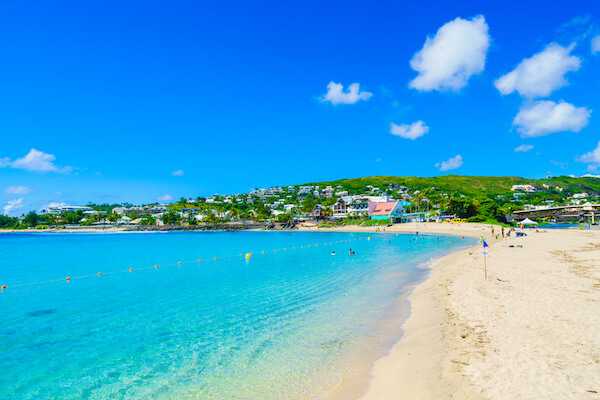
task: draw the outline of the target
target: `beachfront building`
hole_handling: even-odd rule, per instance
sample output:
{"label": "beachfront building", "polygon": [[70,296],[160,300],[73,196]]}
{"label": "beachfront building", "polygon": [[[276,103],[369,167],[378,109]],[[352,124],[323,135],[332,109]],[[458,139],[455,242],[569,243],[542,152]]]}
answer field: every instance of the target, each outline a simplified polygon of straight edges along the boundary
{"label": "beachfront building", "polygon": [[124,216],[133,214],[142,215],[146,214],[146,209],[142,207],[116,207],[111,210],[111,212],[116,214]]}
{"label": "beachfront building", "polygon": [[400,202],[396,200],[396,201],[373,203],[375,202],[369,202],[369,213],[370,219],[375,220],[387,220],[391,223],[398,223],[403,222],[402,218],[406,213]]}
{"label": "beachfront building", "polygon": [[335,218],[343,218],[351,216],[367,215],[369,210],[369,201],[366,197],[359,195],[354,195],[352,196],[344,196],[340,197],[336,203],[332,206],[333,212],[332,216]]}
{"label": "beachfront building", "polygon": [[83,206],[79,206],[57,205],[52,205],[40,211],[40,214],[56,214],[73,213],[79,211],[85,214],[90,214],[94,213],[93,207]]}

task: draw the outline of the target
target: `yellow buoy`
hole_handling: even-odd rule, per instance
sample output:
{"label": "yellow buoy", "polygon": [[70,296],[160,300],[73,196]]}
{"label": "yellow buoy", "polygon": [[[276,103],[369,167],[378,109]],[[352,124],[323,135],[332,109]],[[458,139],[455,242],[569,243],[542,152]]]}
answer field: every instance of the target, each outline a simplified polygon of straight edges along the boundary
{"label": "yellow buoy", "polygon": [[250,259],[251,255],[250,253],[247,253],[245,256],[246,259]]}

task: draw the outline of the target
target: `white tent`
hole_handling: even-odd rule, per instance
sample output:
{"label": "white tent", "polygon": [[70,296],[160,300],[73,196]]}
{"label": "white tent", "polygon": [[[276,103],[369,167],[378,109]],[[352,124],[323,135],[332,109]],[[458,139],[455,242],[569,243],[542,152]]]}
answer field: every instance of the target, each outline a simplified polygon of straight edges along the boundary
{"label": "white tent", "polygon": [[525,220],[520,221],[520,224],[525,225],[537,225],[538,223],[529,219],[530,218],[523,219]]}

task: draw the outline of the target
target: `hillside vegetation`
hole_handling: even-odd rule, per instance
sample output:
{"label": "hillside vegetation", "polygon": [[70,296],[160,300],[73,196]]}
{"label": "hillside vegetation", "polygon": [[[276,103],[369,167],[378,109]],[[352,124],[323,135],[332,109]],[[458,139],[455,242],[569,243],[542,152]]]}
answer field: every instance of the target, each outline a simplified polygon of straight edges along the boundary
{"label": "hillside vegetation", "polygon": [[545,179],[532,179],[506,176],[502,177],[470,176],[447,175],[436,177],[416,177],[380,176],[346,179],[332,181],[308,183],[304,185],[334,186],[340,186],[352,193],[362,192],[366,191],[368,185],[380,188],[382,192],[387,190],[389,184],[406,186],[414,191],[428,189],[434,187],[442,192],[460,194],[467,196],[480,196],[493,197],[511,192],[511,186],[521,184],[530,184],[543,189],[543,184],[562,187],[562,195],[586,192],[590,194],[595,193],[600,193],[600,179],[591,177],[574,178],[566,176],[562,176]]}

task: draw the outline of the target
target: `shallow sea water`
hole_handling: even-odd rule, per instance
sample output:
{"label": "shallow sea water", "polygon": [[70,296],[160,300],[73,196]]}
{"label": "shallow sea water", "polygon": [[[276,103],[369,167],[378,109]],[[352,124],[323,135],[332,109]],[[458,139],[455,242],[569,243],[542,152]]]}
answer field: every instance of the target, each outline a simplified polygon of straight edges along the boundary
{"label": "shallow sea water", "polygon": [[[418,242],[413,235],[349,233],[283,232],[173,232],[163,233],[71,234],[0,234],[0,284],[8,287],[0,293],[0,383],[2,398],[35,399],[287,399],[320,398],[333,391],[371,356],[395,341],[401,330],[381,331],[407,288],[428,274],[420,265],[474,241],[457,237],[419,235]],[[253,252],[249,260],[239,255]],[[350,247],[357,253],[350,257]]]}

